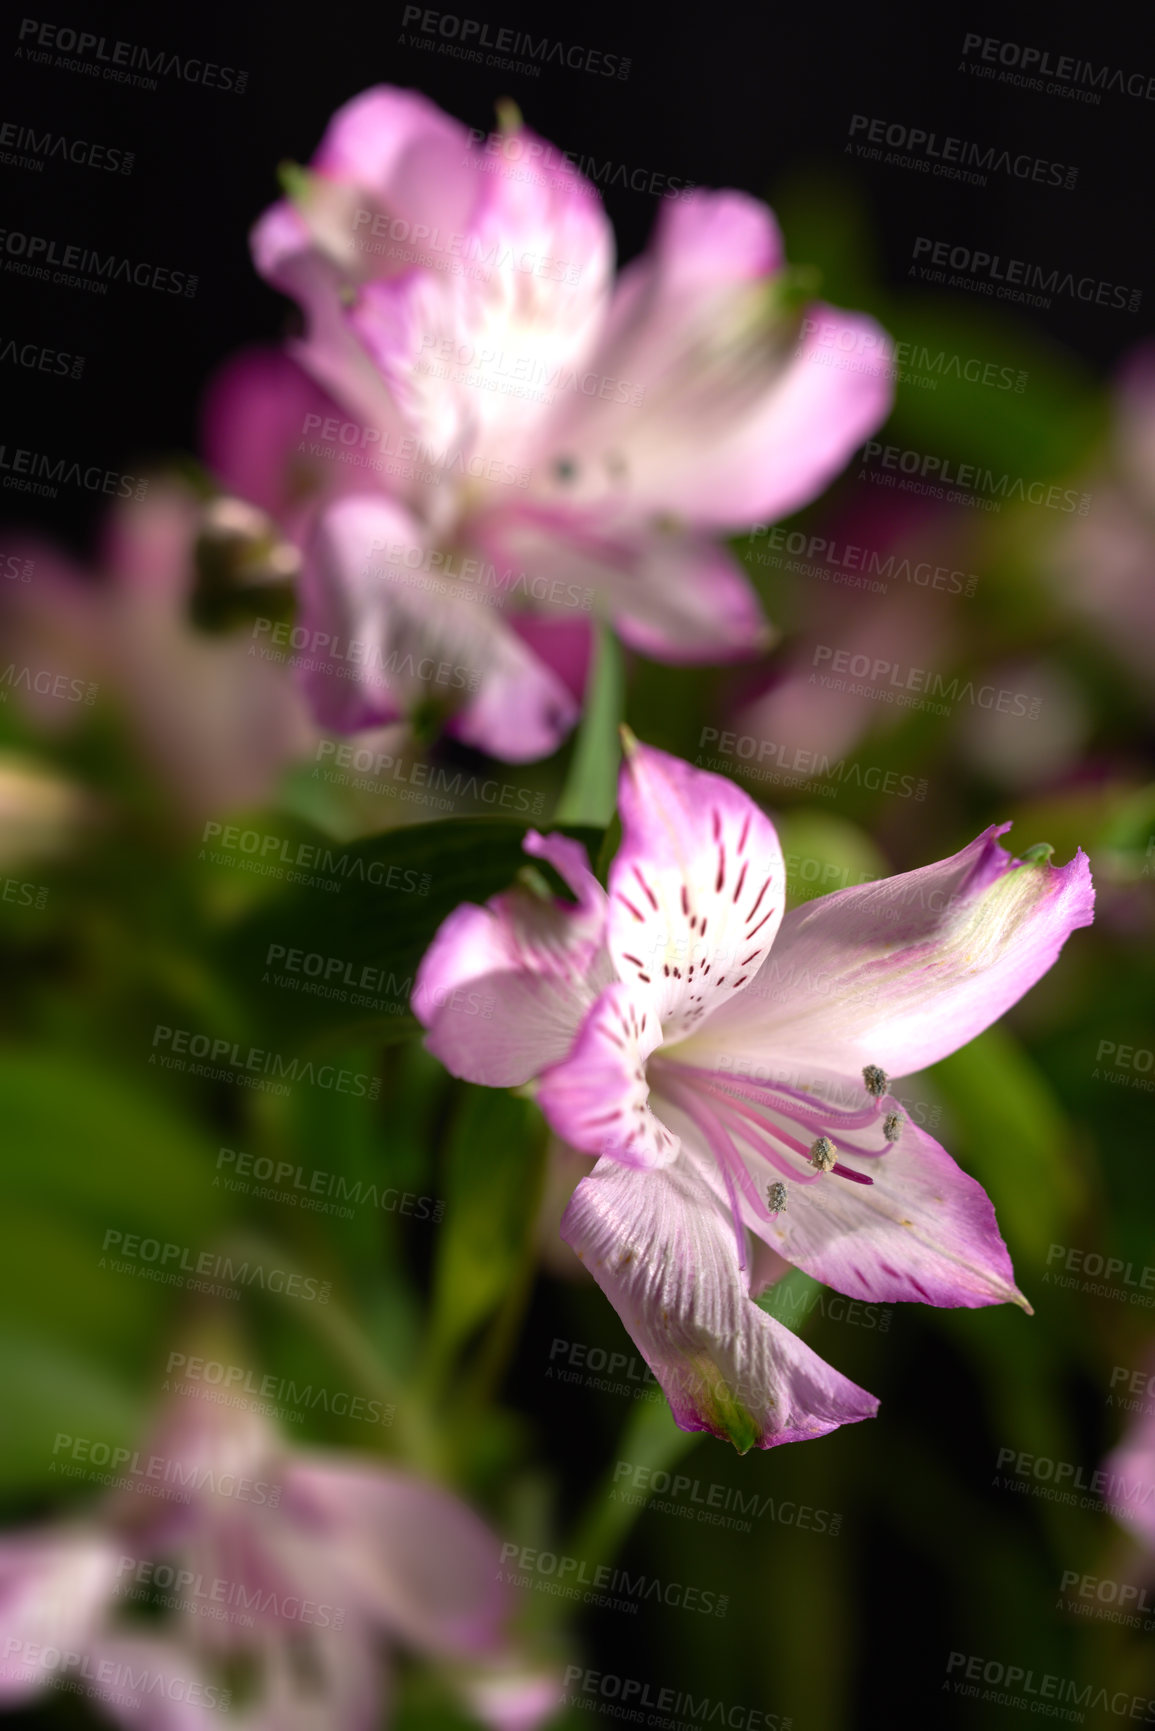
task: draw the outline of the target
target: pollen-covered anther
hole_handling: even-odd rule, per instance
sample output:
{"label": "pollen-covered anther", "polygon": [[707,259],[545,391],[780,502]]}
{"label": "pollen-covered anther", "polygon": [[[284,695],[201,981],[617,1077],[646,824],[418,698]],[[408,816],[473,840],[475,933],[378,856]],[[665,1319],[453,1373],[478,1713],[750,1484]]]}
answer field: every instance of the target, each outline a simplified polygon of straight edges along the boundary
{"label": "pollen-covered anther", "polygon": [[833,1142],[827,1136],[820,1136],[815,1141],[810,1150],[810,1163],[821,1172],[829,1172],[835,1167],[837,1155],[836,1148]]}
{"label": "pollen-covered anther", "polygon": [[901,1128],[901,1114],[895,1110],[886,1114],[883,1125],[883,1133],[888,1143],[893,1143],[898,1140]]}
{"label": "pollen-covered anther", "polygon": [[872,1098],[879,1099],[887,1092],[889,1085],[889,1080],[886,1073],[881,1067],[872,1064],[864,1067],[862,1074],[867,1092]]}
{"label": "pollen-covered anther", "polygon": [[771,1212],[776,1214],[785,1210],[787,1203],[787,1188],[781,1181],[777,1181],[767,1186],[767,1201]]}

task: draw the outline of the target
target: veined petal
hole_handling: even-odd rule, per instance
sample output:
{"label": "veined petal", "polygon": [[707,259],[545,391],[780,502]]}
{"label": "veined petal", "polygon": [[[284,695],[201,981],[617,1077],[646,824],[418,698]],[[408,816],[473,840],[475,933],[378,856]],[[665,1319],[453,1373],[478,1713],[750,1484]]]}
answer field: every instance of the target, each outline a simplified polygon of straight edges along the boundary
{"label": "veined petal", "polygon": [[786,874],[780,846],[770,819],[734,783],[635,742],[627,750],[618,788],[623,839],[610,871],[609,946],[619,978],[629,982],[631,994],[659,1017],[666,1041],[682,1038],[721,1006],[737,1000],[767,955],[782,917]]}
{"label": "veined petal", "polygon": [[527,854],[548,860],[579,897],[576,908],[519,886],[492,899],[485,907],[463,903],[441,926],[419,968],[412,1001],[414,1012],[428,1030],[427,1047],[452,1073],[479,1084],[502,1087],[521,1086],[568,1053],[586,1013],[611,974],[604,942],[606,895],[590,871],[584,848],[568,838],[529,833],[524,844]]}
{"label": "veined petal", "polygon": [[739,1268],[732,1222],[695,1166],[684,1157],[662,1171],[635,1172],[606,1159],[578,1186],[562,1224],[562,1234],[598,1281],[667,1394],[675,1420],[683,1430],[708,1431],[741,1451],[824,1435],[842,1424],[874,1416],[878,1401],[821,1361],[805,1343],[765,1314],[749,1297],[747,1278]]}
{"label": "veined petal", "polygon": [[[849,1182],[832,1171],[806,1183],[786,1181],[787,1201],[782,1211],[768,1219],[746,1212],[747,1224],[787,1261],[849,1296],[875,1301],[911,1301],[970,1308],[1011,1301],[1031,1309],[1015,1285],[1011,1262],[987,1194],[934,1139],[903,1115],[898,1140],[882,1154],[861,1160],[839,1146],[837,1129],[831,1132],[839,1162],[870,1177],[871,1184]],[[741,1130],[734,1132],[741,1150]]]}
{"label": "veined petal", "polygon": [[567,1058],[543,1074],[536,1099],[556,1133],[578,1151],[593,1156],[604,1156],[629,1166],[649,1168],[668,1164],[678,1155],[679,1141],[651,1111],[644,1062],[662,1042],[662,1026],[648,1005],[619,980],[605,988],[589,1013]]}
{"label": "veined petal", "polygon": [[993,826],[957,854],[927,867],[816,899],[785,915],[767,969],[767,978],[779,983],[773,991],[749,993],[718,1010],[685,1050],[687,1061],[707,1065],[723,1053],[733,1063],[764,1065],[769,1053],[784,1075],[814,1069],[856,1076],[869,1062],[898,1077],[924,1068],[955,1051],[999,1018],[1053,965],[1069,933],[1093,919],[1093,893],[1087,857],[1081,850],[1065,867],[1015,860],[996,841],[1011,825]]}

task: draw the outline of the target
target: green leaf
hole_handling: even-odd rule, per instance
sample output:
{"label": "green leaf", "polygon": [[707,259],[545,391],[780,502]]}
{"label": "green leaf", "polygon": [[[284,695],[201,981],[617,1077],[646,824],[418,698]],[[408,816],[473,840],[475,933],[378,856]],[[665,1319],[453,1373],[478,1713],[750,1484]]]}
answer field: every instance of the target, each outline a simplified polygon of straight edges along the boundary
{"label": "green leaf", "polygon": [[[463,902],[480,903],[510,886],[527,860],[522,847],[528,825],[498,818],[449,819],[392,831],[345,846],[328,842],[339,890],[327,893],[311,886],[292,887],[223,935],[218,960],[256,1017],[263,1036],[281,1032],[298,1045],[315,1037],[367,1032],[380,1042],[404,1039],[421,1031],[408,1006],[417,969],[440,924]],[[588,847],[596,851],[602,835],[570,828]],[[294,967],[288,967],[289,952],[298,952]]]}
{"label": "green leaf", "polygon": [[598,628],[592,672],[584,711],[566,783],[555,814],[557,823],[603,827],[610,823],[615,808],[620,749],[618,729],[623,718],[624,688],[624,669],[621,649],[611,628],[603,622]]}
{"label": "green leaf", "polygon": [[454,1353],[496,1310],[523,1265],[537,1209],[539,1185],[533,1156],[541,1140],[541,1123],[531,1102],[502,1091],[466,1086],[447,1143],[444,1170],[446,1214],[438,1236],[427,1369],[433,1383]]}

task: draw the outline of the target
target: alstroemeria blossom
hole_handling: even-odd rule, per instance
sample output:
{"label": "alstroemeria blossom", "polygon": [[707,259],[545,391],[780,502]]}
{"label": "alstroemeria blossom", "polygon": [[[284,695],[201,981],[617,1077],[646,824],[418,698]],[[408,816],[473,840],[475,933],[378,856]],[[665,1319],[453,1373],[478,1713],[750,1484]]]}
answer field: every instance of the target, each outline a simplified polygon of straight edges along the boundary
{"label": "alstroemeria blossom", "polygon": [[[484,144],[417,93],[382,87],[365,92],[334,115],[312,165],[254,229],[257,268],[303,307],[309,327],[298,358],[351,419],[331,432],[381,469],[380,485],[333,505],[321,520],[302,575],[303,623],[309,632],[382,646],[386,673],[400,650],[436,666],[459,663],[470,644],[477,689],[446,692],[426,673],[409,682],[379,677],[363,651],[364,678],[320,663],[309,690],[321,722],[348,731],[396,719],[432,698],[462,739],[512,761],[550,752],[576,719],[574,697],[541,654],[531,622],[544,616],[583,633],[590,610],[609,618],[625,643],[661,661],[710,662],[755,653],[770,636],[745,574],[718,537],[791,512],[818,494],[887,414],[891,399],[882,334],[870,319],[824,307],[789,312],[782,241],[770,210],[739,191],[698,192],[663,202],[650,251],[615,277],[613,234],[595,190],[570,164],[517,124]],[[868,360],[860,370],[828,366],[830,330]]]}
{"label": "alstroemeria blossom", "polygon": [[[559,1677],[525,1663],[509,1635],[514,1595],[500,1579],[500,1541],[476,1514],[446,1490],[398,1469],[347,1453],[297,1450],[284,1444],[260,1414],[204,1401],[205,1385],[191,1382],[178,1387],[147,1447],[132,1458],[121,1485],[84,1519],[0,1537],[0,1707],[33,1701],[55,1682],[82,1688],[128,1731],[209,1731],[226,1707],[244,1731],[369,1731],[387,1721],[394,1645],[434,1662],[490,1731],[530,1731],[558,1704]],[[164,1616],[134,1616],[139,1601],[150,1601]],[[229,1698],[237,1675],[245,1677],[244,1698]]]}
{"label": "alstroemeria blossom", "polygon": [[[731,1439],[740,1450],[811,1437],[875,1413],[877,1401],[833,1370],[754,1302],[771,1269],[790,1263],[854,1298],[972,1307],[1021,1298],[987,1195],[890,1096],[888,1077],[910,1074],[949,1054],[993,1022],[1050,967],[1070,930],[1091,921],[1093,896],[1085,854],[1063,868],[1012,859],[994,826],[953,857],[885,881],[849,888],[784,914],[786,870],[770,818],[731,782],[631,741],[619,784],[622,839],[604,892],[574,840],[529,834],[525,852],[552,865],[575,894],[571,904],[519,887],[482,906],[462,905],[442,926],[420,968],[413,1000],[432,1052],[460,1077],[501,1088],[531,1083],[554,1132],[599,1164],[575,1188],[561,1232],[608,1295],[666,1392],[678,1425]],[[464,985],[496,1000],[490,1020],[466,1015]]]}

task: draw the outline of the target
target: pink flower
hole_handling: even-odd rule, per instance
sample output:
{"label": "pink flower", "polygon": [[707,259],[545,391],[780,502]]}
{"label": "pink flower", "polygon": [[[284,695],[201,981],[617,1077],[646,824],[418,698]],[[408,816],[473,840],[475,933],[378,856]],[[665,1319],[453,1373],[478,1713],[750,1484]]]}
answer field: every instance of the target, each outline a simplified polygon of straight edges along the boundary
{"label": "pink flower", "polygon": [[[398,1645],[432,1660],[493,1731],[530,1731],[558,1705],[558,1677],[521,1662],[507,1632],[514,1599],[500,1577],[500,1545],[492,1531],[455,1496],[405,1472],[351,1455],[289,1449],[257,1414],[198,1400],[203,1384],[180,1386],[149,1445],[123,1469],[133,1487],[112,1493],[88,1519],[11,1535],[0,1542],[0,1704],[12,1707],[33,1699],[54,1682],[87,1692],[124,1726],[152,1731],[200,1731],[223,1722],[225,1708],[249,1731],[373,1731],[389,1701],[389,1650]],[[248,1678],[243,1701],[231,1700],[228,1682],[241,1668]],[[144,1600],[164,1616],[133,1616]]]}
{"label": "pink flower", "polygon": [[1155,1568],[1155,1404],[1149,1397],[1155,1386],[1155,1358],[1149,1354],[1147,1363],[1131,1385],[1145,1398],[1130,1403],[1140,1409],[1103,1465],[1105,1504],[1114,1516],[1133,1536],[1147,1554],[1148,1574]]}
{"label": "pink flower", "polygon": [[[561,1232],[609,1297],[664,1388],[679,1426],[730,1439],[741,1451],[819,1435],[875,1412],[877,1404],[752,1302],[787,1262],[854,1298],[972,1306],[1022,1299],[987,1195],[890,1097],[888,1077],[914,1073],[955,1050],[1006,1011],[1051,965],[1069,932],[1093,918],[1088,862],[1081,852],[1066,868],[1013,860],[995,840],[1009,825],[989,829],[955,856],[906,874],[824,896],[784,916],[784,858],[769,818],[734,784],[628,739],[618,798],[624,835],[604,892],[574,840],[529,834],[525,852],[555,868],[577,898],[570,904],[518,887],[481,908],[464,904],[443,924],[421,966],[413,999],[431,1050],[455,1075],[496,1088],[536,1083],[537,1098],[555,1133],[599,1165],[576,1187]],[[497,1000],[492,1020],[468,1016],[466,985]]]}
{"label": "pink flower", "polygon": [[[593,187],[518,123],[479,148],[468,132],[418,94],[379,86],[354,99],[333,117],[310,171],[296,176],[292,200],[272,206],[253,232],[257,268],[303,305],[309,325],[299,358],[350,418],[351,438],[384,458],[381,485],[333,505],[322,518],[302,578],[305,626],[380,645],[386,675],[398,654],[473,667],[475,690],[439,692],[430,677],[349,679],[318,669],[310,686],[320,720],[345,731],[398,717],[428,697],[452,700],[450,725],[461,739],[513,761],[539,757],[555,748],[578,713],[572,694],[517,621],[547,615],[582,635],[591,609],[608,617],[626,644],[665,662],[719,661],[753,653],[770,641],[755,595],[720,536],[793,511],[820,492],[890,408],[884,341],[870,320],[824,307],[805,333],[790,309],[782,243],[771,212],[744,193],[700,193],[664,202],[650,250],[613,280],[613,235]],[[830,350],[813,334],[821,325],[877,359],[859,372],[820,364]]]}

